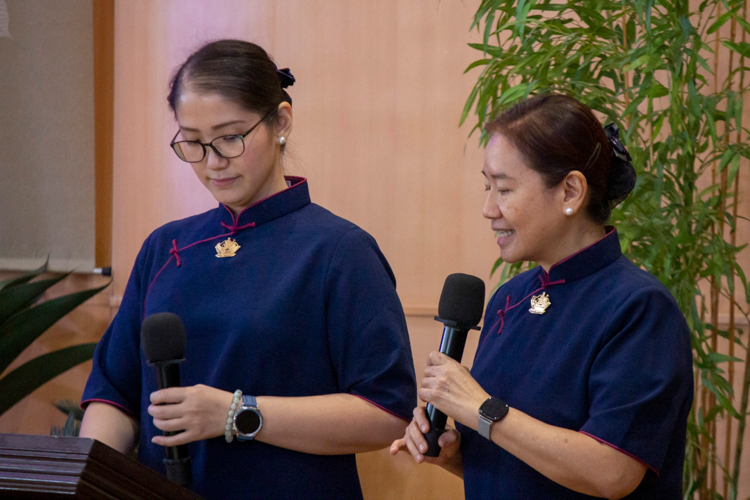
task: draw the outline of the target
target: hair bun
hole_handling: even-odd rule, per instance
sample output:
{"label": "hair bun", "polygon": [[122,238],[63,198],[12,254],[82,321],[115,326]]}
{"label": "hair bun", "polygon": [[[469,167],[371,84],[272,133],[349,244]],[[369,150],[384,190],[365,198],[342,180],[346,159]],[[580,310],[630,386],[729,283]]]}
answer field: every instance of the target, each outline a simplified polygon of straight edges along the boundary
{"label": "hair bun", "polygon": [[625,199],[634,188],[636,181],[636,172],[631,162],[632,159],[629,153],[619,138],[619,129],[616,124],[612,123],[604,127],[605,132],[609,140],[612,152],[606,198],[611,210]]}

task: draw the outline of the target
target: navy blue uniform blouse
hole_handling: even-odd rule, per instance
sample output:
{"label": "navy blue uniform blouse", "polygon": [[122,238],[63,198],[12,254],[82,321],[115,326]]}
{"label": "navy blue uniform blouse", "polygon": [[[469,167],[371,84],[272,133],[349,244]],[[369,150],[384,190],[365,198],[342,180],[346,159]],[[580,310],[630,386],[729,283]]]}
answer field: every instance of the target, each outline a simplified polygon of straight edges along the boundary
{"label": "navy blue uniform blouse", "polygon": [[[416,402],[416,381],[405,319],[396,291],[393,273],[373,238],[356,226],[311,203],[306,180],[290,177],[293,186],[244,210],[237,219],[224,205],[208,212],[164,225],[149,235],[138,256],[117,315],[97,347],[82,404],[97,400],[119,406],[141,422],[138,461],[164,474],[164,448],[151,443],[151,438],[160,433],[147,413],[150,393],[157,389],[154,369],[146,364],[139,343],[140,326],[146,316],[160,312],[173,312],[182,318],[186,329],[186,361],[180,365],[182,386],[203,384],[227,391],[239,389],[249,395],[295,397],[348,392],[408,421]],[[362,498],[354,455],[321,456],[297,452],[255,441],[226,443],[223,436],[188,444],[194,473],[192,490],[207,498]],[[215,245],[231,237],[241,246],[234,257],[217,258]]]}
{"label": "navy blue uniform blouse", "polygon": [[[616,230],[611,230],[605,238],[550,268],[549,275],[540,266],[516,277],[498,289],[489,302],[471,374],[490,395],[547,424],[582,432],[644,463],[648,468],[641,485],[627,498],[668,500],[682,498],[681,485],[685,448],[687,418],[692,402],[693,387],[691,346],[687,324],[671,294],[655,277],[633,265],[621,252]],[[549,499],[578,499],[591,497],[570,490],[550,480],[498,446],[461,425],[463,467],[466,498]],[[546,293],[551,303],[544,314],[530,314],[531,298]]]}

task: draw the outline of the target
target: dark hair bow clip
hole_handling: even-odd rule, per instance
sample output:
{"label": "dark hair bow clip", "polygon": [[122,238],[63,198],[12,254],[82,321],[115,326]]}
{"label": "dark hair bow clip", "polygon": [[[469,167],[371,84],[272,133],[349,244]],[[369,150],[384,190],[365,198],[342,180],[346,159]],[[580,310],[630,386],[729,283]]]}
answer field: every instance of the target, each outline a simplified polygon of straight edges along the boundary
{"label": "dark hair bow clip", "polygon": [[624,162],[631,162],[632,159],[629,153],[619,138],[619,128],[615,123],[611,123],[603,127],[612,147],[612,154]]}
{"label": "dark hair bow clip", "polygon": [[279,78],[281,88],[284,89],[294,84],[296,80],[288,67],[283,69],[277,69],[276,72]]}

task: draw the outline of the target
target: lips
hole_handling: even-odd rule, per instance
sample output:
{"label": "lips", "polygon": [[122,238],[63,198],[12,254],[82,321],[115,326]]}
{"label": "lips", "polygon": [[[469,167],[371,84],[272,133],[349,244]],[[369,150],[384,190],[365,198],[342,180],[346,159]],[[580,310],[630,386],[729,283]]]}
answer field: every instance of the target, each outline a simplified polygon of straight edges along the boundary
{"label": "lips", "polygon": [[230,178],[222,178],[218,179],[212,178],[210,180],[212,184],[218,187],[222,187],[227,186],[233,183],[237,178],[238,177],[234,177]]}

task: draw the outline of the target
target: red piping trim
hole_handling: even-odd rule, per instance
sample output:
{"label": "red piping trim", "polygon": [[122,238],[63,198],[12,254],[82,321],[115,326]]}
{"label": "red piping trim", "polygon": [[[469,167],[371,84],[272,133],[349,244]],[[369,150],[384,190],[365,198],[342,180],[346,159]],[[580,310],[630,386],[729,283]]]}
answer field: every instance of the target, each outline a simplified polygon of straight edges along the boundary
{"label": "red piping trim", "polygon": [[617,230],[613,225],[611,230],[605,234],[605,236],[591,244],[569,256],[556,263],[550,267],[550,271],[555,267],[565,262],[575,256],[583,252],[605,239]]}
{"label": "red piping trim", "polygon": [[148,295],[155,282],[158,277],[172,260],[174,256],[170,255],[170,257],[166,263],[162,267],[154,277],[147,290],[146,294],[144,298],[142,309],[142,318],[146,319],[145,318],[145,309]]}
{"label": "red piping trim", "polygon": [[292,176],[285,176],[285,179],[291,181],[293,184],[287,188],[271,195],[254,203],[242,210],[239,215],[235,217],[234,213],[225,205],[221,204],[229,213],[233,222],[231,226],[222,221],[221,225],[230,230],[230,232],[194,242],[182,248],[177,248],[177,241],[173,240],[173,247],[170,251],[170,258],[154,277],[148,288],[144,299],[142,316],[145,317],[145,308],[148,295],[155,282],[158,277],[167,266],[174,256],[176,259],[177,267],[181,266],[180,252],[198,244],[206,242],[231,235],[242,229],[251,228],[255,228],[255,221],[238,227],[239,217],[247,210],[252,207],[284,192],[299,186],[307,182],[307,178]]}
{"label": "red piping trim", "polygon": [[409,422],[412,420],[402,417],[404,416],[399,415],[392,411],[362,396],[355,394],[351,394],[354,396],[363,400],[384,411],[403,420],[407,422]]}
{"label": "red piping trim", "polygon": [[232,234],[242,229],[250,228],[254,228],[256,224],[253,222],[241,226],[237,226],[235,222],[231,226],[222,221],[221,224],[225,228],[230,230]]}
{"label": "red piping trim", "polygon": [[588,433],[584,431],[578,431],[578,432],[585,435],[590,437],[598,442],[608,446],[634,459],[640,463],[644,465],[651,470],[659,477],[659,471],[641,459],[630,453],[602,439],[598,437]]}
{"label": "red piping trim", "polygon": [[530,297],[540,291],[546,289],[551,286],[561,284],[565,284],[566,281],[563,279],[552,282],[549,281],[548,276],[539,276],[542,283],[542,286],[529,294],[514,305],[509,307],[510,301],[510,296],[507,297],[506,305],[505,309],[498,310],[497,314],[500,318],[500,327],[498,331],[498,335],[500,335],[502,331],[504,324],[504,318],[506,313],[511,310],[515,308],[522,303],[526,301]]}
{"label": "red piping trim", "polygon": [[104,399],[100,399],[92,398],[94,399],[83,400],[80,404],[81,409],[85,410],[89,403],[94,402],[99,402],[109,404],[118,408],[122,410],[129,415],[133,417],[133,413],[130,410],[119,404],[115,402]]}
{"label": "red piping trim", "polygon": [[[250,227],[255,227],[255,222],[235,228],[235,230],[228,233],[226,233],[194,242],[182,248],[178,249],[176,244],[176,240],[173,240],[173,247],[170,251],[170,258],[154,277],[147,290],[143,305],[143,317],[145,317],[145,307],[149,293],[156,280],[172,259],[172,258],[176,258],[177,262],[177,267],[180,267],[181,263],[179,256],[179,252],[183,251],[190,248],[195,245],[231,235],[235,233],[238,230]],[[221,225],[224,225],[223,221]]]}
{"label": "red piping trim", "polygon": [[233,222],[233,226],[236,226],[242,214],[246,211],[252,207],[269,199],[280,194],[281,193],[299,186],[307,182],[307,179],[303,177],[289,176],[284,176],[285,180],[288,180],[293,182],[292,185],[280,191],[260,200],[255,202],[244,209],[235,217],[234,213],[225,205],[221,204],[230,214],[232,218]]}

